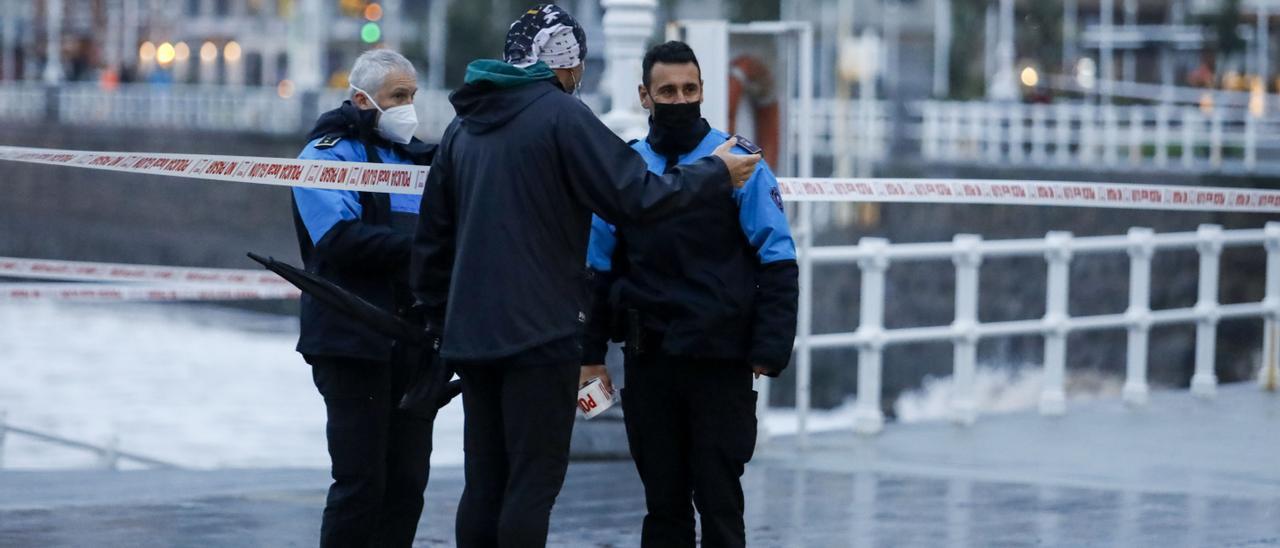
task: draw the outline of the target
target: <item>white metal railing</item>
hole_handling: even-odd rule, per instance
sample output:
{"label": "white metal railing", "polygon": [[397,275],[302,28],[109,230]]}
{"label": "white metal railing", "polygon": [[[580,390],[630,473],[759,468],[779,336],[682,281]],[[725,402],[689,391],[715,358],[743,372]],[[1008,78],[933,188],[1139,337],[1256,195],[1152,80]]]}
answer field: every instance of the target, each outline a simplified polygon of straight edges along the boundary
{"label": "white metal railing", "polygon": [[23,82],[0,85],[0,118],[7,120],[34,121],[42,119],[46,116],[47,108],[47,90],[43,85]]}
{"label": "white metal railing", "polygon": [[[52,90],[44,85],[21,82],[0,83],[0,120],[38,121],[46,119],[50,112],[48,101],[56,100],[56,121],[68,124],[147,128],[235,131],[290,135],[305,133],[314,121],[303,117],[307,105],[301,92],[282,98],[277,88],[244,86],[123,84],[113,89],[105,89],[96,83],[74,82],[63,84]],[[420,124],[416,134],[428,142],[436,142],[456,113],[448,100],[449,90],[422,89],[414,102]],[[319,113],[335,108],[351,95],[349,90],[326,89],[315,95],[315,112]],[[584,95],[581,99],[598,113],[604,98],[599,95]]]}
{"label": "white metal railing", "polygon": [[[805,123],[798,112],[792,112],[791,119],[795,135],[807,130],[812,135],[815,156],[834,157],[837,151],[853,151],[848,153],[874,161],[882,161],[887,156],[888,133],[893,120],[889,102],[881,100],[869,100],[865,102],[855,99],[843,103],[829,99],[814,99],[812,119]],[[845,124],[843,134],[840,125],[842,117]]]}
{"label": "white metal railing", "polygon": [[102,445],[98,445],[19,427],[8,424],[5,411],[0,411],[0,469],[3,469],[3,457],[7,434],[12,433],[18,435],[22,435],[34,440],[60,446],[71,449],[86,451],[96,454],[98,467],[109,470],[117,469],[121,461],[133,462],[151,468],[166,468],[171,469],[180,468],[178,465],[125,451],[119,450],[119,439],[113,436],[108,442]]}
{"label": "white metal railing", "polygon": [[1213,172],[1280,173],[1280,115],[1256,116],[1246,110],[1221,108],[1203,110],[1197,107],[1166,105],[1099,105],[1076,103],[1039,104],[929,101],[921,104],[921,152],[926,161],[965,162],[1006,166],[1010,165],[1139,170],[1167,170]]}
{"label": "white metal railing", "polygon": [[124,84],[113,90],[105,90],[96,84],[69,83],[60,87],[57,95],[59,121],[66,123],[131,127],[234,131],[248,130],[269,133],[295,133],[300,123],[302,106],[299,101],[281,98],[274,87],[241,87],[174,85]]}
{"label": "white metal railing", "polygon": [[[797,342],[797,368],[807,368],[809,360],[798,358],[819,349],[857,348],[858,352],[857,396],[854,413],[854,431],[869,435],[881,430],[884,420],[880,405],[882,353],[886,346],[951,340],[956,394],[951,404],[954,421],[971,425],[977,417],[974,381],[977,343],[983,339],[1040,334],[1044,340],[1044,384],[1039,403],[1041,413],[1053,415],[1065,413],[1065,370],[1068,333],[1118,328],[1128,331],[1126,374],[1122,398],[1132,406],[1147,402],[1148,334],[1154,325],[1190,323],[1196,324],[1196,349],[1191,391],[1198,396],[1213,397],[1218,383],[1214,372],[1216,327],[1221,319],[1264,318],[1264,361],[1274,379],[1280,322],[1280,222],[1270,222],[1262,229],[1224,231],[1219,225],[1201,225],[1196,232],[1156,234],[1148,228],[1131,228],[1127,235],[1073,238],[1071,232],[1049,232],[1045,238],[985,241],[979,235],[959,234],[950,242],[893,244],[882,238],[863,237],[857,245],[801,248],[802,269],[816,265],[856,263],[861,272],[860,323],[854,332],[810,334],[808,318],[801,318]],[[888,268],[897,261],[950,260],[955,268],[955,317],[950,325],[886,329],[884,325],[885,278]],[[985,323],[978,318],[979,270],[985,257],[1044,256],[1047,262],[1046,311],[1042,318]],[[1125,313],[1072,317],[1068,312],[1069,268],[1074,254],[1122,252],[1130,256],[1129,304]],[[1194,248],[1200,256],[1198,300],[1194,307],[1154,310],[1150,308],[1151,259],[1155,251]],[[1248,246],[1263,245],[1267,255],[1265,298],[1259,302],[1223,304],[1219,302],[1219,261],[1223,246]],[[798,437],[802,446],[807,443],[806,418],[808,412],[807,383],[797,383]],[[808,371],[797,371],[797,378],[807,378]]]}

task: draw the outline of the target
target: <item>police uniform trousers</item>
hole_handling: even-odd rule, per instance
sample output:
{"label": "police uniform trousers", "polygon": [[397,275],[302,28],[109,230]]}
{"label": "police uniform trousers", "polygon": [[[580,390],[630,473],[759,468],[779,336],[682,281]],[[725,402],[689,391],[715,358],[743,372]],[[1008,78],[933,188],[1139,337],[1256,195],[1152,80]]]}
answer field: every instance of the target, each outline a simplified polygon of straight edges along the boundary
{"label": "police uniform trousers", "polygon": [[327,411],[326,433],[332,465],[333,482],[328,492],[321,528],[321,547],[412,546],[424,502],[424,490],[428,480],[434,413],[426,416],[399,410],[397,406],[406,389],[414,356],[397,350],[389,362],[330,357],[310,356],[315,384],[324,398]]}
{"label": "police uniform trousers", "polygon": [[744,499],[740,479],[754,451],[757,427],[751,367],[742,361],[701,360],[653,353],[627,358],[622,401],[630,450],[644,486],[647,513],[643,521],[642,547],[691,547],[695,545],[694,507],[700,516],[703,547],[745,546]]}

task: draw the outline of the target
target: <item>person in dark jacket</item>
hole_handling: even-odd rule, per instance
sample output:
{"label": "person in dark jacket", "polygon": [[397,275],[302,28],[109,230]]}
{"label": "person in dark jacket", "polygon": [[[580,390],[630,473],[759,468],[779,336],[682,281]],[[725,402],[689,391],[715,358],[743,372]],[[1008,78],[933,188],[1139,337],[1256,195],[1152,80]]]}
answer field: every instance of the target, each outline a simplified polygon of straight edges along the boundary
{"label": "person in dark jacket", "polygon": [[[647,513],[643,521],[642,547],[695,546],[694,505],[701,517],[703,546],[745,546],[744,501],[740,478],[753,453],[756,439],[756,394],[752,387],[752,374],[776,376],[789,364],[795,333],[798,292],[795,251],[776,180],[763,161],[745,185],[730,195],[684,207],[678,214],[657,222],[613,224],[594,218],[587,261],[595,274],[595,299],[584,346],[582,382],[598,376],[609,392],[613,385],[603,364],[608,338],[625,341],[625,384],[622,401],[630,448],[645,489]],[[642,62],[641,104],[651,112],[649,136],[632,144],[655,174],[684,162],[696,161],[731,138],[701,119],[702,81],[696,57],[687,44],[672,41],[651,48]]]}
{"label": "person in dark jacket", "polygon": [[441,356],[457,369],[463,386],[466,485],[458,510],[456,529],[458,546],[540,546],[545,544],[550,512],[565,477],[575,406],[588,293],[585,260],[592,210],[615,223],[654,218],[696,202],[722,198],[750,175],[759,156],[731,155],[725,145],[713,155],[660,176],[648,172],[644,160],[601,123],[581,101],[571,95],[581,80],[585,37],[578,23],[558,6],[541,5],[525,13],[509,30],[504,61],[478,60],[468,66],[464,85],[451,96],[457,115],[443,135],[425,188],[414,247],[411,284],[430,322],[442,330]]}
{"label": "person in dark jacket", "polygon": [[[417,352],[369,329],[304,293],[301,299],[300,336],[297,349],[312,367],[314,381],[326,404],[328,445],[333,477],[321,523],[321,546],[410,546],[417,531],[429,469],[434,413],[397,410],[419,359]],[[404,314],[413,304],[407,284],[411,243],[421,196],[293,188],[293,210],[301,254],[306,269],[391,312]],[[388,50],[372,50],[358,57],[350,73],[352,99],[319,118],[300,159],[403,164],[429,164],[434,148],[412,137],[417,125],[412,102],[417,89],[415,69],[406,58]]]}

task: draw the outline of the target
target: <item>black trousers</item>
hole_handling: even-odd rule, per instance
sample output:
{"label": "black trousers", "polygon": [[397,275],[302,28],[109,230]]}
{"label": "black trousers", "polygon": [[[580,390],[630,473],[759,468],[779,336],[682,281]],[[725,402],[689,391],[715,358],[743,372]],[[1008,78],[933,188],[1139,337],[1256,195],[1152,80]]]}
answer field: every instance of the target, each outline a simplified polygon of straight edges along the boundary
{"label": "black trousers", "polygon": [[459,547],[545,547],[551,510],[563,484],[568,464],[569,445],[575,414],[579,364],[524,365],[493,361],[489,362],[452,362],[462,381],[464,412],[465,488],[458,508],[455,538]]}
{"label": "black trousers", "polygon": [[397,405],[406,388],[411,363],[399,353],[390,363],[343,358],[309,357],[316,386],[324,397],[328,418],[326,431],[334,481],[329,489],[321,527],[321,547],[412,546],[424,502],[423,493],[428,480],[434,416],[417,416],[397,410]]}
{"label": "black trousers", "polygon": [[626,381],[622,399],[630,449],[645,490],[647,512],[643,522],[642,537],[643,547],[691,547],[695,545],[694,506],[701,518],[703,546],[745,546],[744,499],[740,481],[746,463],[752,458],[756,439],[756,393],[752,388],[752,369],[744,362],[705,361],[651,354],[628,359],[625,370]]}

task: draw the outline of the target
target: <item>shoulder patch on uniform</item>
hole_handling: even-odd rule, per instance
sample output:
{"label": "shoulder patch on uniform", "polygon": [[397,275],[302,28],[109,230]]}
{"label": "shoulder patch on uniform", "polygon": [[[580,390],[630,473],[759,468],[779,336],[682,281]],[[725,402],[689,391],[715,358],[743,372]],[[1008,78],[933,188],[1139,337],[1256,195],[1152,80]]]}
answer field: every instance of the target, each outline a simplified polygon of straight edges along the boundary
{"label": "shoulder patch on uniform", "polygon": [[340,142],[343,137],[339,135],[330,135],[322,138],[315,143],[314,148],[323,150],[331,148]]}
{"label": "shoulder patch on uniform", "polygon": [[770,189],[770,196],[773,201],[780,211],[785,211],[781,194],[779,188],[775,186]]}

